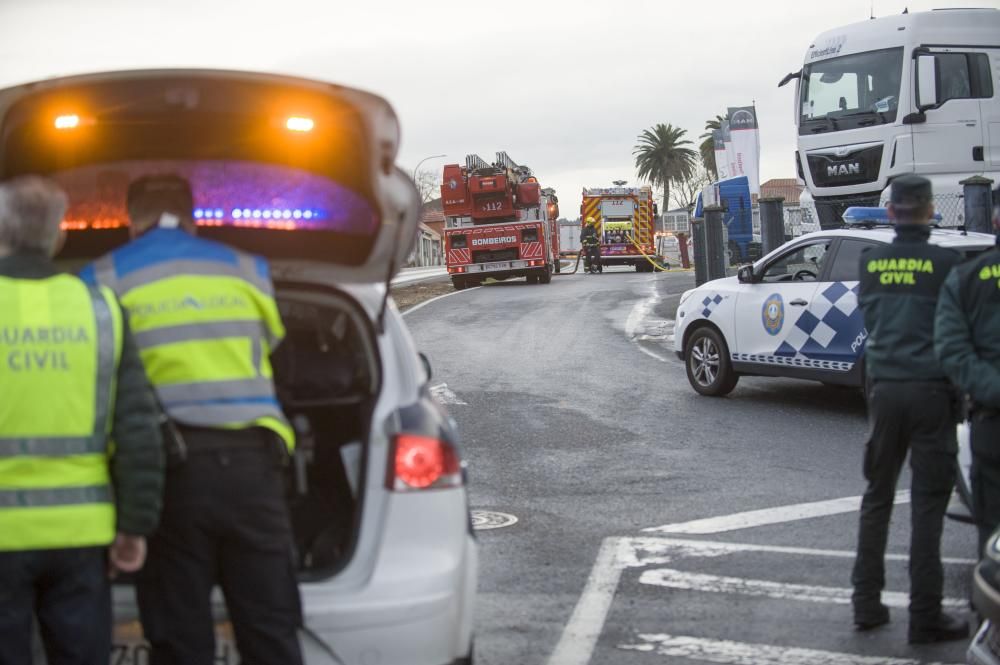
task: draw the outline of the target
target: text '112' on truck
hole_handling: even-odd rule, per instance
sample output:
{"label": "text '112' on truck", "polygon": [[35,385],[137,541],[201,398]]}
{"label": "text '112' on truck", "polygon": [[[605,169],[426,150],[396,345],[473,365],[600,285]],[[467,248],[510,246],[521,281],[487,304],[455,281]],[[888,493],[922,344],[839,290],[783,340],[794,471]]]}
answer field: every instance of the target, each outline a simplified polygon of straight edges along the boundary
{"label": "text '112' on truck", "polygon": [[456,290],[479,285],[488,278],[499,280],[524,276],[529,284],[549,284],[553,272],[559,272],[558,200],[553,189],[543,189],[528,167],[516,164],[505,152],[499,152],[491,165],[477,155],[467,155],[465,165],[453,164],[445,165],[441,189],[443,211],[446,219],[445,238],[447,269]]}

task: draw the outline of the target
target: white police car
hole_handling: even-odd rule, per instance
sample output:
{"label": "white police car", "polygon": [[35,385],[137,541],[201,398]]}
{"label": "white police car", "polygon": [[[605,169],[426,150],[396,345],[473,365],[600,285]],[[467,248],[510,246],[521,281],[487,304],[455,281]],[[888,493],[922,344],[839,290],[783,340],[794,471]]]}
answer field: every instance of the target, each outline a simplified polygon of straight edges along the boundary
{"label": "white police car", "polygon": [[[166,70],[103,73],[37,82],[0,91],[0,180],[31,172],[53,178],[68,192],[67,241],[58,261],[71,271],[129,240],[125,193],[129,182],[143,175],[171,173],[186,177],[193,187],[198,234],[268,258],[287,336],[271,357],[280,404],[299,435],[294,461],[289,467],[289,497],[304,614],[300,640],[308,664],[466,665],[472,661],[472,637],[478,554],[470,517],[464,470],[452,421],[429,392],[429,364],[419,356],[402,317],[387,297],[385,283],[404,265],[418,234],[419,197],[411,180],[394,164],[399,142],[399,126],[389,103],[374,95],[321,82],[265,74],[203,70]],[[133,665],[150,661],[130,585],[116,584],[113,663]],[[236,664],[239,656],[221,596],[215,596],[217,664]]]}
{"label": "white police car", "polygon": [[[723,396],[732,391],[741,375],[774,376],[813,380],[831,384],[861,387],[864,375],[863,352],[867,335],[857,298],[859,260],[864,249],[893,241],[894,231],[883,209],[850,209],[845,216],[848,228],[815,232],[792,240],[754,263],[740,268],[737,276],[714,280],[683,294],[676,312],[675,352],[685,363],[689,382],[700,395]],[[971,256],[995,245],[995,236],[934,228],[929,241]]]}

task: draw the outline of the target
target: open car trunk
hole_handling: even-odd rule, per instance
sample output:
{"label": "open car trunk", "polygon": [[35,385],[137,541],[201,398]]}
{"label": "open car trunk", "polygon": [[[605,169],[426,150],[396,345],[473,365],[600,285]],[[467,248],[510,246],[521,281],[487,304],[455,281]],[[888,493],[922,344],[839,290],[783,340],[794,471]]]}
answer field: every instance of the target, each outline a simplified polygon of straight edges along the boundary
{"label": "open car trunk", "polygon": [[330,577],[347,564],[352,556],[361,518],[366,447],[378,384],[379,369],[373,335],[368,320],[348,297],[334,292],[278,284],[277,300],[288,333],[271,358],[279,400],[297,434],[297,446],[288,471],[288,495],[300,577],[308,581]]}

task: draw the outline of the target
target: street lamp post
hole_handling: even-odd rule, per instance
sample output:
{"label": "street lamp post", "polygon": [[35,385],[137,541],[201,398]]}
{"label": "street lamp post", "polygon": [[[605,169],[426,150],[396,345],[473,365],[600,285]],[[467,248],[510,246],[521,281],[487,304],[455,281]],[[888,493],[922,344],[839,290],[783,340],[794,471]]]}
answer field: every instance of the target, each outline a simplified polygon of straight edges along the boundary
{"label": "street lamp post", "polygon": [[424,158],[419,161],[416,166],[413,170],[411,178],[412,180],[416,181],[416,176],[420,166],[426,161],[431,159],[442,158],[448,156],[445,154],[440,154],[436,155],[432,155]]}

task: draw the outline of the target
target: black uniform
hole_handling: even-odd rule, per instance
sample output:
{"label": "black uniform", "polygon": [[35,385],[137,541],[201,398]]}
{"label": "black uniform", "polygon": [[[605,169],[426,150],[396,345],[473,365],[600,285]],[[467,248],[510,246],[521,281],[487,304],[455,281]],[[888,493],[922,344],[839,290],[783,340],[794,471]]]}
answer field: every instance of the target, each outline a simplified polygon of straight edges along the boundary
{"label": "black uniform", "polygon": [[[869,334],[864,355],[869,388],[868,404],[871,433],[866,448],[863,467],[868,486],[862,501],[857,556],[852,576],[855,624],[863,630],[888,622],[888,611],[879,598],[884,585],[884,554],[898,476],[909,450],[912,473],[912,517],[910,555],[910,642],[953,639],[938,634],[938,628],[952,619],[941,613],[943,573],[940,557],[940,541],[944,516],[955,480],[957,446],[954,434],[953,392],[933,354],[933,320],[939,291],[947,273],[961,258],[955,251],[929,244],[930,227],[922,225],[898,225],[892,245],[870,249],[861,256],[859,302]],[[925,186],[929,203],[929,183]]]}
{"label": "black uniform", "polygon": [[987,538],[1000,524],[1000,249],[994,249],[954,269],[945,282],[937,309],[935,345],[937,356],[943,369],[957,386],[973,400],[971,431],[972,465],[971,473],[973,509],[980,535],[980,555]]}
{"label": "black uniform", "polygon": [[580,240],[586,254],[586,269],[595,270],[600,266],[600,261],[601,257],[600,250],[600,240],[595,226],[590,225],[586,225],[581,232]]}

